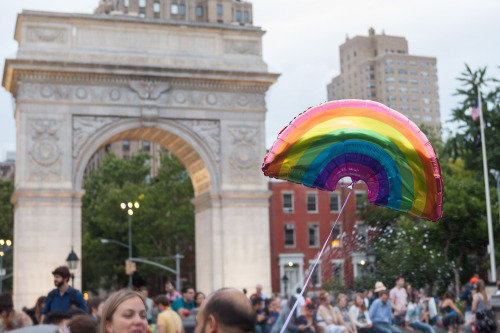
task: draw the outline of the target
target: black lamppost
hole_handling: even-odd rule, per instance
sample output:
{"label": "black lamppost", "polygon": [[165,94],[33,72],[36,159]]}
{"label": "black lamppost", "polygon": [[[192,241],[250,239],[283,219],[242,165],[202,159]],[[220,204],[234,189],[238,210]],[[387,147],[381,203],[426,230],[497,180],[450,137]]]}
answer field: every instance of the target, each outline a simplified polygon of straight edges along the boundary
{"label": "black lamppost", "polygon": [[77,267],[79,259],[75,252],[73,251],[73,247],[72,249],[66,260],[69,268],[71,272],[72,285],[74,288],[74,271]]}
{"label": "black lamppost", "polygon": [[129,278],[128,285],[129,289],[133,289],[132,280],[133,269],[132,262],[132,240],[131,221],[131,217],[134,213],[134,209],[135,210],[139,209],[139,204],[137,201],[134,203],[130,202],[126,203],[122,202],[120,206],[121,206],[122,210],[126,210],[128,215],[128,240],[129,260],[127,264],[129,265]]}
{"label": "black lamppost", "polygon": [[370,246],[366,254],[367,260],[370,265],[370,269],[372,276],[372,280],[374,277],[375,268],[376,254],[376,250],[372,247]]}
{"label": "black lamppost", "polygon": [[287,287],[289,279],[287,275],[286,274],[282,277],[282,281],[284,286],[284,293],[286,299],[287,297]]}

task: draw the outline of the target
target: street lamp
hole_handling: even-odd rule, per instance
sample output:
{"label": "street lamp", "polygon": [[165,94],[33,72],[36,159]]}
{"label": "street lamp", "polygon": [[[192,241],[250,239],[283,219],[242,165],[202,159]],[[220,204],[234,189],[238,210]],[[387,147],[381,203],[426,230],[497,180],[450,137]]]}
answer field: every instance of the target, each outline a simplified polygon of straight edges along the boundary
{"label": "street lamp", "polygon": [[66,261],[71,272],[72,285],[74,288],[74,272],[73,272],[77,267],[79,260],[78,256],[76,254],[73,250],[73,247],[72,249],[66,260]]}
{"label": "street lamp", "polygon": [[284,290],[285,298],[287,298],[287,287],[289,279],[287,275],[286,274],[282,277],[282,281],[284,285]]}
{"label": "street lamp", "polygon": [[370,246],[366,254],[367,260],[370,266],[370,271],[372,275],[372,279],[374,278],[374,274],[375,268],[374,269],[376,258],[376,250],[372,247]]}
{"label": "street lamp", "polygon": [[133,214],[135,208],[136,210],[139,208],[139,204],[137,201],[133,203],[131,202],[126,203],[122,202],[120,206],[122,210],[126,210],[128,215],[128,224],[129,242],[128,246],[129,252],[129,259],[128,263],[129,267],[129,284],[128,282],[129,289],[133,289],[132,282],[132,242],[131,221],[131,217]]}
{"label": "street lamp", "polygon": [[7,251],[11,250],[12,241],[7,239],[8,240],[0,239],[0,294],[2,291],[2,286],[4,277],[6,272],[3,268],[3,257]]}

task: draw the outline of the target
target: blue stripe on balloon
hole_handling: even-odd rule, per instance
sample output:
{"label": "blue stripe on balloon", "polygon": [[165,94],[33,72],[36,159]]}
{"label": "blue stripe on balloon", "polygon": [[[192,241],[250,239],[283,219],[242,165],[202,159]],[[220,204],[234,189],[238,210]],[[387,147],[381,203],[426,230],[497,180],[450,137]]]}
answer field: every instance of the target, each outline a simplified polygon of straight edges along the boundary
{"label": "blue stripe on balloon", "polygon": [[[368,156],[377,161],[384,169],[389,182],[389,191],[387,201],[387,207],[398,210],[400,206],[402,197],[402,186],[403,186],[397,164],[383,149],[376,145],[368,142],[356,140],[349,140],[336,143],[322,150],[310,164],[305,173],[301,181],[305,186],[314,187],[317,178],[320,173],[332,160],[336,160],[336,162],[342,164],[350,162],[354,163],[358,163],[358,161],[351,159],[359,154]],[[337,167],[332,165],[333,170]]]}

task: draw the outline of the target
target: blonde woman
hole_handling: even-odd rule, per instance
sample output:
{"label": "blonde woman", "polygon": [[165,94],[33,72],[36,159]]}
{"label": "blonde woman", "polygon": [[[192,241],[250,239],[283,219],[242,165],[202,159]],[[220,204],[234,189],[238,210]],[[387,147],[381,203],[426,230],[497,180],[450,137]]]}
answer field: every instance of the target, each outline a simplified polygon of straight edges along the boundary
{"label": "blonde woman", "polygon": [[339,324],[343,326],[351,333],[357,333],[356,325],[355,324],[349,313],[348,305],[348,298],[345,294],[341,293],[337,296],[336,302],[337,300],[337,306],[333,307],[336,312]]}
{"label": "blonde woman", "polygon": [[318,325],[322,326],[326,333],[347,333],[346,327],[340,325],[336,313],[334,309],[330,303],[330,297],[329,293],[323,290],[321,291],[319,296],[320,304],[317,311],[317,315]]}
{"label": "blonde woman", "polygon": [[140,293],[127,289],[123,289],[111,295],[106,301],[103,308],[100,329],[100,333],[126,333],[131,332],[146,333],[148,329],[147,314],[147,310],[144,297]]}
{"label": "blonde woman", "polygon": [[471,312],[474,314],[471,319],[474,321],[476,312],[477,312],[485,308],[490,309],[491,309],[491,303],[485,290],[485,284],[483,280],[479,278],[476,284],[476,291],[473,296]]}
{"label": "blonde woman", "polygon": [[358,332],[361,333],[371,333],[373,332],[372,328],[372,324],[362,293],[357,293],[354,298],[354,303],[349,310],[349,314],[353,319]]}

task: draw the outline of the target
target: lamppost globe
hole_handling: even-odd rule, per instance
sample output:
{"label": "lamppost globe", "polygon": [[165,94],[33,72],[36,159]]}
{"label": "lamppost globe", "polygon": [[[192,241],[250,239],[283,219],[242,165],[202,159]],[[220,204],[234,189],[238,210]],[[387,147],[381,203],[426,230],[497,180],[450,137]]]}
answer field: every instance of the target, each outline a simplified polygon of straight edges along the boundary
{"label": "lamppost globe", "polygon": [[125,203],[121,203],[121,205],[120,205],[122,209],[126,209],[126,207],[127,207]]}
{"label": "lamppost globe", "polygon": [[6,243],[7,246],[11,246],[12,244],[11,240],[7,240]]}
{"label": "lamppost globe", "polygon": [[133,206],[132,202],[128,202],[128,204],[127,204],[129,208],[132,208]]}
{"label": "lamppost globe", "polygon": [[0,244],[2,247],[5,243],[6,242],[2,239],[0,239]]}
{"label": "lamppost globe", "polygon": [[131,209],[129,209],[128,212],[129,215],[133,215],[133,210]]}
{"label": "lamppost globe", "polygon": [[139,207],[139,203],[137,201],[134,203],[134,206],[137,210]]}

